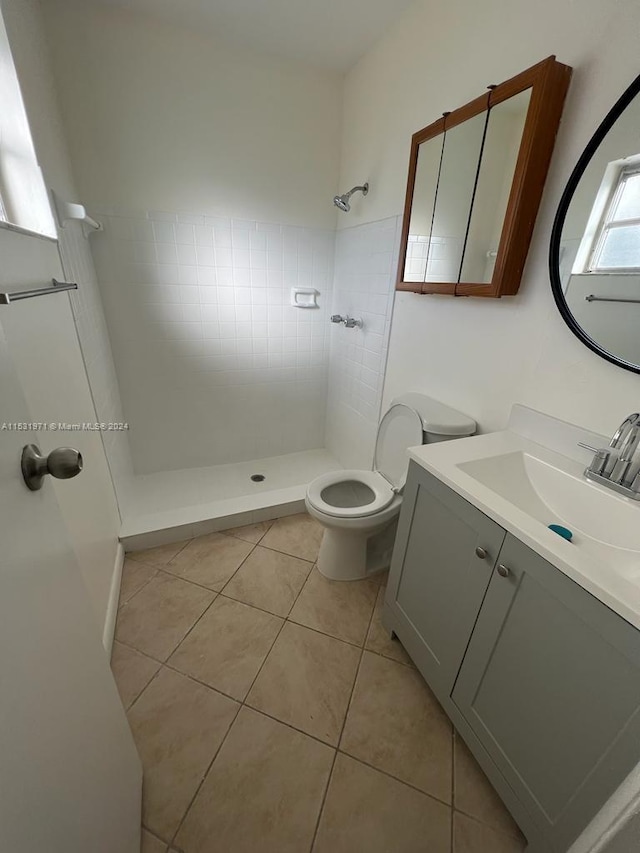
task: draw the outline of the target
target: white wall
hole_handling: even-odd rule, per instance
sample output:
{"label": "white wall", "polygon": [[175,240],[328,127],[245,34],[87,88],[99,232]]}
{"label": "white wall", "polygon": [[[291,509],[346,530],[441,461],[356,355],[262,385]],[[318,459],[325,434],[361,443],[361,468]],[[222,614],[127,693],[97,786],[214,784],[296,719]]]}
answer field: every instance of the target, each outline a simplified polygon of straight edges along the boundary
{"label": "white wall", "polygon": [[[51,420],[90,421],[98,420],[91,396],[68,297],[60,294],[55,305],[37,305],[37,301],[17,303],[18,312],[7,311],[3,318],[17,368],[25,387],[25,392],[32,410],[52,413]],[[104,624],[116,554],[120,523],[114,492],[100,435],[95,432],[73,433],[68,443],[77,445],[86,459],[83,474],[71,483],[52,483],[101,629]],[[2,9],[39,161],[47,184],[71,200],[76,194],[47,61],[47,50],[39,16],[39,4],[33,0],[2,0]],[[61,251],[68,261],[72,259],[79,276],[80,291],[75,304],[81,318],[79,325],[86,333],[90,353],[98,351],[101,370],[108,371],[109,349],[87,242],[74,231],[64,235]],[[11,255],[3,258],[5,266],[12,264],[16,275],[24,274],[32,287],[27,262],[36,261],[36,250],[49,251],[51,275],[60,274],[59,260],[54,247],[36,239],[14,235]],[[41,446],[45,452],[64,442],[61,435],[42,434]]]}
{"label": "white wall", "polygon": [[[640,7],[630,0],[610,4],[591,0],[543,0],[535,4],[509,0],[486,0],[479,9],[464,0],[417,2],[346,77],[341,185],[348,185],[365,173],[372,187],[366,203],[353,210],[349,222],[339,220],[339,228],[400,213],[403,206],[411,134],[439,116],[443,110],[455,108],[481,93],[484,84],[504,80],[552,53],[575,70],[520,292],[516,297],[488,300],[396,294],[384,400],[405,389],[421,390],[475,417],[483,431],[504,427],[511,404],[516,400],[607,434],[637,405],[638,378],[592,355],[567,329],[553,304],[547,268],[548,240],[557,203],[574,163],[602,117],[637,73],[636,60]],[[447,35],[455,33],[455,50]]]}
{"label": "white wall", "polygon": [[[343,79],[338,75],[216,43],[212,36],[162,23],[152,17],[74,0],[51,0],[44,7],[61,104],[83,201],[105,220],[105,233],[91,238],[115,359],[136,474],[269,457],[323,446],[335,214],[332,198],[337,189]],[[291,286],[318,289],[320,310],[302,310],[289,307]]]}
{"label": "white wall", "polygon": [[86,201],[139,210],[162,210],[205,213],[312,227],[335,227],[335,212],[330,200],[337,189],[339,163],[342,81],[338,74],[316,71],[298,63],[266,56],[215,41],[212,35],[171,26],[153,18],[81,0],[48,0],[43,4],[61,104],[79,187]]}

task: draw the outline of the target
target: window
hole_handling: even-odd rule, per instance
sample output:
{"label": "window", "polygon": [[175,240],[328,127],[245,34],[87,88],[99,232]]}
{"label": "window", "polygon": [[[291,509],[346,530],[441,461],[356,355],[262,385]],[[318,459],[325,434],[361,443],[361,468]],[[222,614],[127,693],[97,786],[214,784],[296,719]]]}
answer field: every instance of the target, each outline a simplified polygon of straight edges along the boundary
{"label": "window", "polygon": [[602,217],[596,237],[588,267],[588,272],[640,272],[640,166],[635,166],[620,169],[607,206]]}
{"label": "window", "polygon": [[0,222],[5,228],[8,223],[21,229],[55,238],[57,234],[46,187],[37,159],[5,27],[0,12]]}

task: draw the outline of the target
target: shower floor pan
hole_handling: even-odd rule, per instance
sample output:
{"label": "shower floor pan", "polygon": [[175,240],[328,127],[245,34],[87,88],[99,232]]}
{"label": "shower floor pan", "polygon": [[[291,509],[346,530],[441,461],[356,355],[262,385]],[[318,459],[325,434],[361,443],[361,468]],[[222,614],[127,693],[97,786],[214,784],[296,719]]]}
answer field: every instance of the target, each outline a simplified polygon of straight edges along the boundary
{"label": "shower floor pan", "polygon": [[303,511],[306,488],[310,481],[321,474],[343,468],[327,450],[312,450],[252,461],[134,476],[119,495],[122,524],[120,538],[126,549],[145,548]]}

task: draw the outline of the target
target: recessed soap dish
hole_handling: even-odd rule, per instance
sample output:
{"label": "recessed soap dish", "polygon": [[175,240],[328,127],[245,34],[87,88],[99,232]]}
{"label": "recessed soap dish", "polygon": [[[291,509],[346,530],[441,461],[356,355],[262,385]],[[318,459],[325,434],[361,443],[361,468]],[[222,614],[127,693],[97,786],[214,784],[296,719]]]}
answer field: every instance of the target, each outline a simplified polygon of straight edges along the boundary
{"label": "recessed soap dish", "polygon": [[318,308],[317,297],[319,293],[316,289],[312,288],[291,288],[291,305],[298,308]]}

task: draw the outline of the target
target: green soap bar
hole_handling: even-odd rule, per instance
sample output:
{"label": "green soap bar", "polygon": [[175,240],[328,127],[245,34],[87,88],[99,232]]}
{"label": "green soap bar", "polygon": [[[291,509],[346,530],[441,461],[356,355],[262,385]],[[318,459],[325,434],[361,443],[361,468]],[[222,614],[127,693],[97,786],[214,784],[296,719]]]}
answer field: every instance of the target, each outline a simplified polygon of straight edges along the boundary
{"label": "green soap bar", "polygon": [[573,533],[567,528],[557,524],[548,524],[549,529],[556,533],[568,541],[572,541]]}

